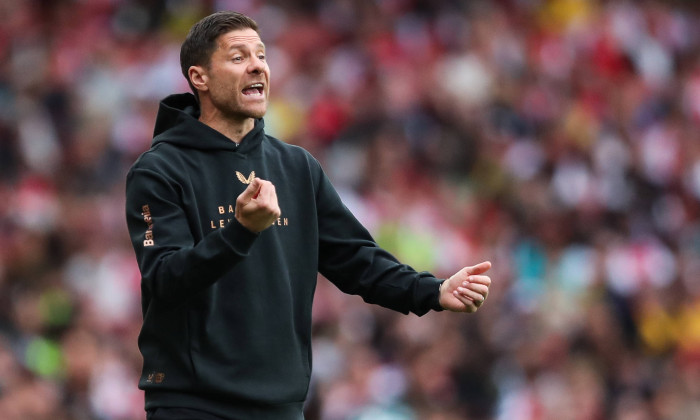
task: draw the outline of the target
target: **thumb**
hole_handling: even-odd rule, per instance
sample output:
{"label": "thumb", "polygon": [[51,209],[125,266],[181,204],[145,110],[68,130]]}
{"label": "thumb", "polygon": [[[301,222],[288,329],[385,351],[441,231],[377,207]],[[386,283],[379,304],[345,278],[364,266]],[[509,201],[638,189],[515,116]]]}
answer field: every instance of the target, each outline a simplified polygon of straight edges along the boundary
{"label": "thumb", "polygon": [[492,265],[490,261],[485,261],[470,267],[466,267],[466,273],[469,275],[476,275],[484,273],[490,269]]}
{"label": "thumb", "polygon": [[259,192],[261,187],[261,183],[260,179],[256,177],[240,195],[239,199],[243,205],[247,204],[247,203],[256,198]]}

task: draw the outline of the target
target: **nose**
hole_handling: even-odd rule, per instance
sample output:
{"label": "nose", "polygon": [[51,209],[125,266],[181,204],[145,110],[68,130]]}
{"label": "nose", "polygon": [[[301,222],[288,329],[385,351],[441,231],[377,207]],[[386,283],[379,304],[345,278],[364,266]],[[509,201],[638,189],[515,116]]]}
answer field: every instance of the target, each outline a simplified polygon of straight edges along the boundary
{"label": "nose", "polygon": [[265,67],[265,62],[257,57],[258,56],[254,56],[250,61],[249,72],[255,74],[259,74],[263,72]]}

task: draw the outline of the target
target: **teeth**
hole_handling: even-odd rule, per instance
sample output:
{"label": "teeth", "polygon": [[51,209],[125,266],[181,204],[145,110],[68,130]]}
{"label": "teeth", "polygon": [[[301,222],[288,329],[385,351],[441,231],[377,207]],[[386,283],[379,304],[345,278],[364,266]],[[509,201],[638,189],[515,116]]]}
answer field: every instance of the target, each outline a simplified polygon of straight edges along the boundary
{"label": "teeth", "polygon": [[[249,92],[244,94],[248,95],[263,95],[263,90],[264,88],[263,83],[256,83],[247,86],[242,90],[245,91]],[[254,91],[249,91],[247,90],[252,90]]]}

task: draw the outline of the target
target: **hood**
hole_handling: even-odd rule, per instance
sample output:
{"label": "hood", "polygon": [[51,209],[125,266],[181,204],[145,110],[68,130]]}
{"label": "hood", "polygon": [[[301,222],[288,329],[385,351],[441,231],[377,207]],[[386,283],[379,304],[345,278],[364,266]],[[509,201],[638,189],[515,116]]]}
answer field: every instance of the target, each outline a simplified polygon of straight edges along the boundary
{"label": "hood", "polygon": [[161,101],[155,123],[153,145],[160,143],[168,143],[183,147],[205,150],[234,150],[239,153],[244,153],[258,147],[264,137],[264,120],[256,119],[253,129],[247,133],[238,145],[220,132],[199,121],[200,111],[199,106],[193,94],[187,93],[170,95]]}

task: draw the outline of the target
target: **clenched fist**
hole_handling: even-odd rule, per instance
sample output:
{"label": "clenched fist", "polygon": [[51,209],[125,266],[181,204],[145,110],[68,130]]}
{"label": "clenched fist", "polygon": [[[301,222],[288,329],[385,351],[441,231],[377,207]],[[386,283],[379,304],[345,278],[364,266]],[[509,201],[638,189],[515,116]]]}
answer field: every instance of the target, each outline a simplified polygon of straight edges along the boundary
{"label": "clenched fist", "polygon": [[239,223],[252,232],[259,233],[267,228],[280,217],[281,213],[278,203],[276,192],[274,185],[270,182],[256,177],[241,194],[237,198],[236,203],[235,216]]}

